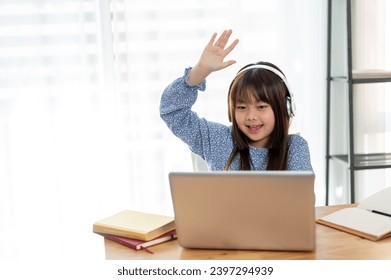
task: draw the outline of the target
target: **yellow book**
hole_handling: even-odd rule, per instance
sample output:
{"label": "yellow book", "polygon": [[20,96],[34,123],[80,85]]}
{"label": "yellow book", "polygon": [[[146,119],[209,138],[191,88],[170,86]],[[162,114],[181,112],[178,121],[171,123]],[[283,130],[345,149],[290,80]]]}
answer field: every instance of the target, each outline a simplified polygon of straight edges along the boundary
{"label": "yellow book", "polygon": [[165,233],[175,229],[174,217],[140,212],[125,210],[97,222],[93,224],[93,232],[97,233],[114,235],[147,241],[151,240]]}

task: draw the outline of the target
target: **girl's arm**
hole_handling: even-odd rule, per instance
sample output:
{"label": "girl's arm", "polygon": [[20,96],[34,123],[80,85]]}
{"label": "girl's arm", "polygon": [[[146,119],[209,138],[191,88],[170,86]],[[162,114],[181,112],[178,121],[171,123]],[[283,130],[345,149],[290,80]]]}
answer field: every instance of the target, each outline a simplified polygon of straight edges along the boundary
{"label": "girl's arm", "polygon": [[210,152],[210,138],[211,130],[224,127],[221,125],[209,122],[204,119],[199,117],[196,113],[191,110],[192,107],[196,101],[199,91],[205,90],[205,82],[203,82],[199,85],[195,86],[188,85],[188,80],[190,68],[187,68],[183,77],[177,79],[165,89],[162,95],[160,105],[160,116],[172,132],[175,135],[188,145],[191,150],[204,158],[205,154]]}
{"label": "girl's arm", "polygon": [[210,40],[204,49],[198,62],[193,68],[186,69],[184,76],[176,80],[165,89],[161,98],[160,109],[160,115],[172,132],[184,142],[188,144],[192,151],[204,157],[211,150],[210,143],[210,136],[225,134],[228,129],[224,126],[220,124],[209,122],[204,119],[199,118],[196,113],[191,110],[197,98],[199,90],[205,90],[205,78],[211,73],[225,68],[235,63],[233,60],[224,61],[225,57],[234,49],[239,40],[234,40],[226,49],[225,47],[233,31],[229,30],[223,32],[216,42],[217,33],[213,34]]}

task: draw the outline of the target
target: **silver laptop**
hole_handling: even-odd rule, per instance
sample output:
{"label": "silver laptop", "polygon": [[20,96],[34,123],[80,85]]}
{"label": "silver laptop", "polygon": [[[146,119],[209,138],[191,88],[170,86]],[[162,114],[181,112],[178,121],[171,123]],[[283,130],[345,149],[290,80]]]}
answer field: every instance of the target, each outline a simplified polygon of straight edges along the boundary
{"label": "silver laptop", "polygon": [[276,171],[240,171],[219,172],[170,172],[169,178],[179,245],[186,248],[259,250],[312,251],[315,247],[315,215],[314,174],[310,172]]}

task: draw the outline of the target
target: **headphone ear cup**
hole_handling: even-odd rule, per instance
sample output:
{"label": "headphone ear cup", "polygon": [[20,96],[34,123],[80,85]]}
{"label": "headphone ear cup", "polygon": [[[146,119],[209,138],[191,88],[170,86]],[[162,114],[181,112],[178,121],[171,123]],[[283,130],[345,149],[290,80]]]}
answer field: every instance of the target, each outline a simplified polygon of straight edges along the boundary
{"label": "headphone ear cup", "polygon": [[232,116],[231,111],[231,103],[230,99],[231,89],[235,80],[235,78],[231,83],[229,87],[227,100],[228,106],[228,114],[229,122],[232,122],[234,118],[234,116]]}
{"label": "headphone ear cup", "polygon": [[295,105],[291,98],[292,97],[287,96],[286,99],[286,104],[288,116],[291,118],[295,115]]}

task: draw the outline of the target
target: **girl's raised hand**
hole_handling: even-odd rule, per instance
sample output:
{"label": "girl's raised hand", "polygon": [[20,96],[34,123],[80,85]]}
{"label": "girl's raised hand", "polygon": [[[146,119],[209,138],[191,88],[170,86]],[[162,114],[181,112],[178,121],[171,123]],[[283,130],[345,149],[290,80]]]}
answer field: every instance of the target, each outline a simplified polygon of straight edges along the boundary
{"label": "girl's raised hand", "polygon": [[211,71],[211,72],[223,69],[237,62],[233,60],[224,61],[225,57],[235,48],[239,41],[238,39],[234,40],[227,48],[225,48],[232,33],[232,30],[225,30],[215,42],[216,36],[217,38],[217,33],[214,33],[212,37],[203,52],[198,63],[199,66],[204,67]]}
{"label": "girl's raised hand", "polygon": [[225,57],[235,48],[239,41],[238,39],[234,40],[227,48],[226,46],[230,37],[232,33],[232,30],[225,30],[216,41],[217,33],[214,33],[210,40],[204,49],[198,62],[195,66],[190,73],[188,82],[192,84],[198,84],[202,82],[210,73],[223,69],[237,62],[233,60],[224,61]]}

